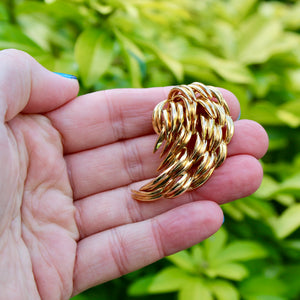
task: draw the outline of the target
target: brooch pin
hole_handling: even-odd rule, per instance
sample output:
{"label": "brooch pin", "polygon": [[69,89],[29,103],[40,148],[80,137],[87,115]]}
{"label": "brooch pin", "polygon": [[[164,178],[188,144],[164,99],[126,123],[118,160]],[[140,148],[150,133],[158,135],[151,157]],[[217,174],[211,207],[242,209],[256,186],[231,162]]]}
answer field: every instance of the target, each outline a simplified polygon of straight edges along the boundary
{"label": "brooch pin", "polygon": [[153,127],[158,136],[154,149],[154,154],[163,144],[163,148],[160,156],[164,158],[157,170],[161,172],[158,176],[147,184],[141,187],[139,191],[132,191],[132,195],[133,199],[141,201],[153,201],[162,198],[174,198],[186,192],[197,188],[204,184],[210,177],[215,169],[223,163],[227,155],[227,145],[230,141],[234,132],[234,128],[233,121],[229,113],[229,109],[225,100],[217,88],[210,86],[206,86],[201,83],[195,82],[188,85],[181,85],[173,88],[170,92],[167,99],[161,102],[154,108],[152,120]]}

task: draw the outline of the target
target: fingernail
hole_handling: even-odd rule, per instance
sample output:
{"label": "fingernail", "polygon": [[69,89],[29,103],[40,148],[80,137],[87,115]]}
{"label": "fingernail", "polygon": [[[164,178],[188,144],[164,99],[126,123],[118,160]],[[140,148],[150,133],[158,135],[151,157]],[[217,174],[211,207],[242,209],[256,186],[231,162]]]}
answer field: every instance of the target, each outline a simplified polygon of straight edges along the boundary
{"label": "fingernail", "polygon": [[225,216],[223,214],[223,221],[222,226],[224,224],[225,220]]}
{"label": "fingernail", "polygon": [[241,114],[241,110],[237,119],[238,120],[240,120]]}
{"label": "fingernail", "polygon": [[54,73],[61,76],[65,78],[72,79],[76,79],[77,81],[77,77],[73,75],[69,74],[62,73],[58,72],[52,72]]}

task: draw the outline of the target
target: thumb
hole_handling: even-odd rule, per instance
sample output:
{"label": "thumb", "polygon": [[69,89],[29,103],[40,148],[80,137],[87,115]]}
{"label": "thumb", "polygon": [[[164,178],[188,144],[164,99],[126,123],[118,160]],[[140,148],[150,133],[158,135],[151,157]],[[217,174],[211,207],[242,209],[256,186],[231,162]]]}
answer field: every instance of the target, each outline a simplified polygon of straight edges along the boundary
{"label": "thumb", "polygon": [[43,67],[29,55],[21,51],[9,49],[0,51],[0,120],[5,122],[10,120],[16,116],[19,112],[28,113],[44,113],[52,110],[60,106],[74,98],[78,94],[79,86],[77,80],[63,77],[49,71]]}

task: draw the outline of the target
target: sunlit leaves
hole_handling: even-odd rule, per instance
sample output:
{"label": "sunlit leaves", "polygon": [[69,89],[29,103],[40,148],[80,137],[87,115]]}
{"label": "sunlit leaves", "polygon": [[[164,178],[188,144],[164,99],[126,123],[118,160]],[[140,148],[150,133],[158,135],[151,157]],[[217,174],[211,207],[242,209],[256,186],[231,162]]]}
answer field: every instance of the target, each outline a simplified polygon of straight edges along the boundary
{"label": "sunlit leaves", "polygon": [[241,26],[239,33],[239,43],[238,60],[242,62],[247,64],[254,63],[261,63],[267,60],[273,52],[273,48],[280,37],[281,29],[280,23],[275,20],[269,20],[259,16],[260,15],[254,15]]}
{"label": "sunlit leaves", "polygon": [[42,53],[43,53],[42,49],[16,26],[7,24],[2,24],[0,27],[0,49],[10,48],[21,49],[28,52],[32,55],[38,55]]}
{"label": "sunlit leaves", "polygon": [[170,256],[166,258],[175,264],[175,265],[184,270],[188,272],[192,273],[196,271],[196,267],[191,259],[190,255],[187,250],[185,250]]}
{"label": "sunlit leaves", "polygon": [[251,74],[247,68],[241,64],[235,61],[224,60],[220,59],[217,59],[212,62],[212,67],[215,72],[226,80],[237,83],[250,83],[254,80]]}
{"label": "sunlit leaves", "polygon": [[160,62],[170,70],[174,75],[178,81],[182,81],[183,77],[183,67],[181,63],[180,63],[174,59],[169,54],[165,53],[158,48],[154,45],[153,44],[143,40],[137,40],[137,42],[140,46],[154,54]]}
{"label": "sunlit leaves", "polygon": [[195,300],[201,299],[206,300],[213,300],[213,296],[211,291],[203,281],[199,278],[195,278],[191,280],[179,291],[178,300],[188,300],[186,299]]}
{"label": "sunlit leaves", "polygon": [[6,11],[4,3],[0,3],[0,21],[7,21],[9,20],[9,16],[7,11]]}
{"label": "sunlit leaves", "polygon": [[224,248],[228,238],[228,234],[225,229],[220,229],[220,230],[210,237],[203,242],[204,244],[203,250],[205,254],[205,257],[210,261],[214,261],[214,260]]}
{"label": "sunlit leaves", "polygon": [[161,293],[178,291],[178,299],[214,299],[214,298],[222,300],[239,299],[239,294],[235,287],[225,280],[241,281],[249,276],[249,272],[246,266],[241,262],[264,258],[268,255],[268,251],[260,244],[252,241],[235,241],[228,244],[228,234],[225,229],[221,228],[217,233],[205,241],[201,244],[196,245],[189,250],[182,251],[168,257],[168,260],[172,262],[175,266],[167,267],[151,278],[144,278],[137,281],[129,289],[131,295],[138,295],[141,291],[141,286],[146,293]]}
{"label": "sunlit leaves", "polygon": [[232,283],[228,281],[217,279],[215,280],[210,282],[209,285],[210,288],[212,292],[215,296],[217,300],[236,300],[240,299],[239,293],[238,291]]}
{"label": "sunlit leaves", "polygon": [[145,295],[149,294],[149,287],[151,284],[153,280],[153,276],[145,276],[136,281],[129,287],[128,292],[131,296],[138,296]]}
{"label": "sunlit leaves", "polygon": [[185,271],[179,268],[175,267],[167,267],[160,272],[154,277],[151,276],[142,278],[130,286],[129,291],[130,295],[134,296],[151,294],[162,293],[175,292],[181,289],[194,278],[185,273]]}
{"label": "sunlit leaves", "polygon": [[221,264],[210,268],[207,272],[208,275],[213,278],[220,277],[232,280],[236,280],[239,281],[249,276],[248,269],[241,264],[235,263],[227,263],[225,264]]}
{"label": "sunlit leaves", "polygon": [[99,29],[91,28],[93,29],[88,29],[81,34],[76,43],[75,48],[75,57],[77,62],[79,66],[79,70],[84,84],[88,87],[92,86],[107,69],[110,65],[112,61],[113,57],[114,41],[111,36],[111,34],[103,29]]}
{"label": "sunlit leaves", "polygon": [[115,30],[115,34],[122,48],[123,52],[123,54],[127,63],[127,66],[129,70],[131,75],[131,79],[132,87],[137,88],[142,87],[142,77],[145,76],[146,67],[145,58],[144,54],[142,52],[134,42],[133,42],[127,37],[122,34],[117,30]]}
{"label": "sunlit leaves", "polygon": [[279,280],[275,278],[270,278],[263,276],[258,276],[249,279],[243,282],[240,287],[241,294],[242,294],[244,299],[249,300],[255,300],[260,299],[267,300],[271,299],[272,300],[285,300],[288,298],[284,297],[287,291],[287,287]]}
{"label": "sunlit leaves", "polygon": [[300,204],[295,204],[286,209],[281,215],[274,223],[273,227],[276,233],[279,238],[284,238],[289,235],[298,228],[300,227]]}
{"label": "sunlit leaves", "polygon": [[159,293],[172,292],[177,291],[185,286],[191,279],[192,278],[181,269],[174,267],[168,267],[170,268],[166,268],[159,273],[156,277],[154,277],[151,283],[148,288],[148,292],[151,293]]}
{"label": "sunlit leaves", "polygon": [[223,250],[215,259],[215,263],[221,263],[232,261],[245,261],[253,259],[263,258],[267,256],[267,252],[264,248],[264,247],[257,243],[252,241],[235,241],[230,244],[226,247]]}

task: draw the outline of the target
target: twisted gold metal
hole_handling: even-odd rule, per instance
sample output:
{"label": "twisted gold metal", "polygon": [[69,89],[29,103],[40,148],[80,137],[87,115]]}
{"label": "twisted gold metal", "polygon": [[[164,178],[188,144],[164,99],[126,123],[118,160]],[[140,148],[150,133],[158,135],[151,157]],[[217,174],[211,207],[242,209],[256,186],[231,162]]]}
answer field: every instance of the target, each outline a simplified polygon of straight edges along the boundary
{"label": "twisted gold metal", "polygon": [[201,83],[195,82],[188,85],[181,85],[173,88],[170,92],[167,99],[161,102],[154,108],[152,122],[155,132],[159,135],[156,143],[154,147],[154,153],[164,144],[160,157],[166,155],[164,159],[157,170],[161,171],[160,175],[144,186],[138,191],[132,191],[132,195],[133,199],[141,201],[153,201],[163,197],[168,198],[173,198],[178,196],[187,191],[195,189],[204,184],[211,176],[215,168],[219,167],[224,161],[227,155],[227,145],[230,141],[234,132],[234,128],[233,121],[229,114],[229,109],[222,95],[217,88],[210,86],[206,86]]}

